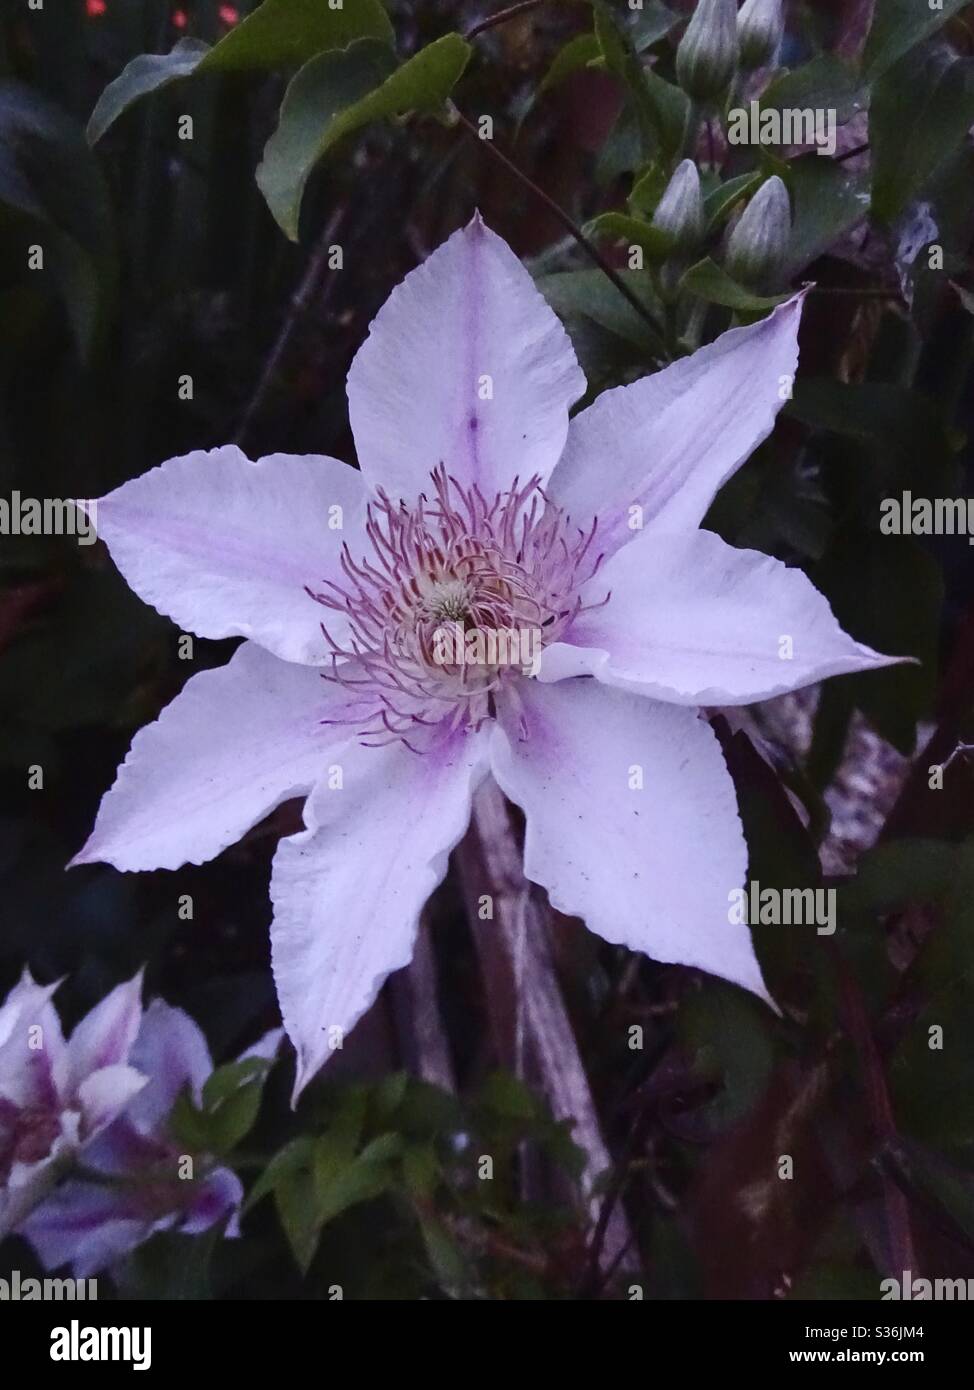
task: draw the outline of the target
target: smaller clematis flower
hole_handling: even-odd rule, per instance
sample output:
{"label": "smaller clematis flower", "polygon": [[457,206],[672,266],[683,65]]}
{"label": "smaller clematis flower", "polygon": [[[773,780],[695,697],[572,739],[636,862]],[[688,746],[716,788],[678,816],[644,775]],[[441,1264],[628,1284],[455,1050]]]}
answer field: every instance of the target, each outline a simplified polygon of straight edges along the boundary
{"label": "smaller clematis flower", "polygon": [[[47,1270],[70,1264],[76,1278],[86,1278],[115,1263],[160,1230],[197,1234],[226,1221],[226,1236],[238,1237],[243,1186],[236,1174],[207,1155],[188,1154],[172,1132],[170,1122],[175,1101],[186,1088],[197,1105],[204,1084],[215,1068],[201,1028],[182,1010],[155,999],[145,1012],[132,1051],[132,1060],[150,1079],[124,1112],[84,1151],[84,1177],[68,1179],[33,1211],[21,1228]],[[266,1035],[238,1059],[274,1059],[284,1033],[279,1028]]]}
{"label": "smaller clematis flower", "polygon": [[143,1087],[147,1078],[130,1063],[129,1054],[141,1020],[141,973],[115,989],[80,1022],[66,1043],[51,999],[59,984],[39,986],[27,971],[0,1008],[0,1238],[11,1232],[55,1184],[66,1168],[107,1127]]}

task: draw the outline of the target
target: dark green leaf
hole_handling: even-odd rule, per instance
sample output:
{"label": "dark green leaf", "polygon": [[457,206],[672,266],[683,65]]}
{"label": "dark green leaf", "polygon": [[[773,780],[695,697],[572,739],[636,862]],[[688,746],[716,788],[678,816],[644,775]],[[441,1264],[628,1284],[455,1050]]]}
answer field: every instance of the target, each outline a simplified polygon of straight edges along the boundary
{"label": "dark green leaf", "polygon": [[210,52],[210,45],[196,38],[180,39],[168,55],[143,54],[132,60],[118,77],[103,90],[88,122],[87,135],[89,144],[95,144],[126,109],[142,98],[192,74],[199,66],[204,56]]}
{"label": "dark green leaf", "polygon": [[792,201],[793,224],[788,253],[787,274],[791,278],[824,253],[842,236],[869,214],[869,197],[865,175],[846,172],[843,166],[813,153],[796,158],[787,164],[787,179]]}
{"label": "dark green leaf", "polygon": [[874,87],[870,116],[870,138],[872,150],[872,205],[874,214],[883,221],[892,222],[935,175],[962,142],[974,120],[974,59],[962,58],[933,43],[907,55],[894,65]]}
{"label": "dark green leaf", "polygon": [[836,123],[841,126],[864,108],[865,94],[862,81],[854,71],[839,59],[823,52],[802,66],[787,72],[772,82],[760,99],[760,110],[835,112]]}
{"label": "dark green leaf", "polygon": [[603,0],[595,0],[595,30],[607,68],[623,83],[633,105],[642,135],[644,154],[650,156],[657,144],[666,156],[674,155],[682,143],[688,112],[688,101],[684,93],[661,78],[649,67],[643,66],[629,38],[620,30]]}
{"label": "dark green leaf", "polygon": [[115,288],[115,230],[108,189],[75,121],[31,88],[16,81],[1,81],[0,86],[0,204],[21,217],[30,234],[23,239],[24,270],[29,242],[43,246],[44,268],[28,272],[40,284],[49,278],[62,298],[81,354],[87,356],[110,306]]}
{"label": "dark green leaf", "polygon": [[303,67],[290,84],[282,104],[278,128],[268,142],[256,179],[278,224],[289,238],[296,241],[303,189],[315,165],[344,136],[372,121],[414,111],[430,111],[442,106],[467,63],[471,49],[459,34],[449,34],[433,42],[397,69],[391,50],[381,42],[365,38],[345,50],[322,53]]}
{"label": "dark green leaf", "polygon": [[680,292],[691,293],[708,302],[722,305],[741,312],[759,312],[773,307],[789,298],[788,294],[773,296],[762,296],[755,294],[734,280],[710,258],[706,257],[688,269],[679,282]]}
{"label": "dark green leaf", "polygon": [[879,0],[875,7],[873,21],[863,52],[863,70],[872,81],[878,78],[907,51],[931,35],[950,18],[963,8],[969,0],[942,0],[938,6],[926,0]]}
{"label": "dark green leaf", "polygon": [[669,234],[653,226],[648,222],[616,212],[608,212],[600,215],[587,224],[583,230],[585,235],[594,239],[605,239],[612,242],[624,241],[629,245],[640,246],[650,261],[663,261],[674,249],[675,242]]}
{"label": "dark green leaf", "polygon": [[597,37],[592,33],[575,35],[559,50],[540,83],[538,89],[538,96],[558,85],[573,73],[597,59],[601,52]]}
{"label": "dark green leaf", "polygon": [[761,171],[755,171],[732,178],[713,189],[704,199],[704,206],[707,234],[712,234],[736,206],[750,196],[763,182],[764,176]]}
{"label": "dark green leaf", "polygon": [[360,38],[373,38],[392,45],[395,35],[381,0],[358,0],[335,9],[321,0],[266,0],[213,47],[195,38],[181,39],[168,55],[140,55],[126,66],[120,76],[105,88],[89,120],[88,140],[93,145],[125,110],[139,99],[195,72],[265,70],[297,66],[320,52],[343,47]]}

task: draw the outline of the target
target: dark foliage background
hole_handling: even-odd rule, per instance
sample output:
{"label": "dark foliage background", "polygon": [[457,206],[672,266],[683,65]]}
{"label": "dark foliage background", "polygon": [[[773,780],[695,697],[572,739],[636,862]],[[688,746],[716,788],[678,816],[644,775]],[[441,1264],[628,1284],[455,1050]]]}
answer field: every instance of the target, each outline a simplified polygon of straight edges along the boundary
{"label": "dark foliage background", "polygon": [[[758,927],[755,942],[783,1019],[718,981],[616,952],[564,918],[548,922],[559,979],[612,1164],[599,1190],[633,1238],[615,1269],[599,1263],[608,1229],[592,1225],[578,1193],[579,1153],[548,1111],[553,1079],[531,1058],[516,1079],[506,1038],[512,1001],[471,932],[456,867],[430,906],[426,962],[394,982],[293,1116],[284,1064],[272,1076],[257,1126],[234,1154],[248,1183],[291,1143],[246,1219],[242,1242],[157,1236],[119,1276],[121,1293],[205,1297],[355,1297],[621,1297],[635,1284],[649,1297],[878,1297],[879,1278],[907,1266],[934,1276],[974,1276],[974,909],[974,778],[960,744],[974,738],[974,553],[962,538],[882,537],[878,502],[886,495],[967,496],[970,462],[974,200],[972,8],[949,2],[929,25],[925,5],[793,3],[783,57],[798,95],[846,113],[836,158],[718,147],[723,182],[758,168],[785,174],[796,210],[789,282],[816,281],[803,324],[800,381],[774,435],[720,496],[708,523],[726,537],[804,566],[856,638],[920,664],[831,682],[819,699],[792,699],[721,730],[737,785],[756,878],[766,885],[840,884],[840,929],[830,942]],[[198,0],[4,0],[0,39],[0,494],[95,497],[171,455],[236,439],[248,453],[322,452],[353,460],[343,385],[350,360],[389,289],[477,207],[528,262],[572,333],[593,392],[653,370],[669,352],[575,244],[547,205],[456,123],[420,116],[366,125],[319,166],[306,189],[297,242],[277,226],[253,178],[288,79],[286,70],[202,73],[130,106],[91,149],[83,129],[103,89],[141,52],[167,53],[181,37],[220,41],[257,5]],[[103,550],[64,538],[0,537],[0,992],[29,964],[41,980],[64,976],[59,1005],[70,1021],[146,961],[148,989],[191,1011],[222,1060],[277,1021],[268,954],[270,856],[279,836],[299,828],[299,807],[286,806],[209,866],[125,877],[102,865],[65,872],[136,729],[155,716],[194,671],[226,661],[233,644],[197,641],[192,660],[180,660],[176,630],[131,595]],[[580,225],[625,204],[639,176],[673,164],[664,142],[641,127],[639,79],[612,63],[551,70],[556,56],[594,30],[591,6],[552,0],[482,32],[452,99],[469,119],[492,114],[495,144]],[[602,12],[668,82],[687,5],[647,3],[640,13],[614,3]],[[400,58],[488,17],[481,4],[391,0]],[[653,283],[608,236],[598,244],[653,313],[662,310]],[[731,323],[727,289],[698,295],[706,338]],[[949,86],[929,69],[930,45],[947,45],[958,67]],[[0,1266],[33,1267],[27,1247],[8,1242]],[[44,273],[28,270],[26,247],[41,240],[49,251]],[[494,1183],[471,1180],[479,1153],[495,1156]],[[193,141],[178,139],[177,115],[193,115]],[[942,789],[930,788],[929,766],[947,763]],[[776,1176],[782,1154],[794,1157],[794,1179]],[[339,244],[344,265],[330,270],[326,248]]]}

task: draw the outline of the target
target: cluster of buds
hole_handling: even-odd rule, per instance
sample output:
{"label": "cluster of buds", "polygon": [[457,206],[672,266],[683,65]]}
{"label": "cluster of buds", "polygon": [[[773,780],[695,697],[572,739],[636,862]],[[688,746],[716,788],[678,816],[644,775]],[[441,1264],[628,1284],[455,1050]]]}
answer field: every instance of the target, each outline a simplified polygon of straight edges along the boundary
{"label": "cluster of buds", "polygon": [[731,86],[739,68],[750,70],[770,64],[775,60],[784,32],[782,0],[747,0],[738,13],[735,0],[699,0],[676,53],[676,69],[679,82],[684,91],[701,105],[720,102]]}

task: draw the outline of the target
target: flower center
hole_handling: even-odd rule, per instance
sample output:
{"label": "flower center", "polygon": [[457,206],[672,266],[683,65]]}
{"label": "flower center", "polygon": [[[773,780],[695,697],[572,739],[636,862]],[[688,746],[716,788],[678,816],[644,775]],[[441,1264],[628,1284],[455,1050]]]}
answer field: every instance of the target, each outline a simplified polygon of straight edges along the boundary
{"label": "flower center", "polygon": [[320,604],[345,616],[349,634],[342,645],[321,625],[332,656],[331,672],[324,677],[343,686],[350,696],[348,717],[338,722],[357,724],[361,741],[374,745],[399,739],[421,753],[460,728],[475,729],[492,714],[494,694],[502,683],[532,671],[543,647],[559,638],[583,606],[579,590],[595,573],[602,557],[594,554],[595,522],[583,532],[558,508],[547,502],[537,476],[488,500],[477,487],[463,488],[441,465],[432,473],[432,495],[423,494],[414,507],[393,503],[382,490],[368,509],[365,529],[372,553],[356,560],[345,544],[341,564],[345,581],[306,591]]}
{"label": "flower center", "polygon": [[0,1143],[0,1182],[6,1181],[15,1164],[31,1164],[39,1162],[47,1156],[60,1132],[60,1124],[57,1112],[41,1107],[26,1107],[16,1112],[5,1142]]}

